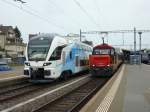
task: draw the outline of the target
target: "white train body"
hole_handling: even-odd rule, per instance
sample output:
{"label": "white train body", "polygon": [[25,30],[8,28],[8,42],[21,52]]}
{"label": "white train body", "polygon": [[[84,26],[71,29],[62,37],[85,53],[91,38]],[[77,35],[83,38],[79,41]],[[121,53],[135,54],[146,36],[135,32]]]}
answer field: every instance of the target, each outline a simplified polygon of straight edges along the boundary
{"label": "white train body", "polygon": [[56,79],[67,73],[67,75],[70,74],[68,75],[74,74],[81,71],[89,69],[88,68],[88,64],[89,56],[92,52],[92,47],[90,47],[90,46],[80,42],[75,42],[68,44],[65,38],[55,35],[46,34],[45,36],[44,34],[35,37],[30,40],[27,46],[26,53],[26,58],[24,70],[24,75],[31,78],[32,79],[46,80],[47,79]]}

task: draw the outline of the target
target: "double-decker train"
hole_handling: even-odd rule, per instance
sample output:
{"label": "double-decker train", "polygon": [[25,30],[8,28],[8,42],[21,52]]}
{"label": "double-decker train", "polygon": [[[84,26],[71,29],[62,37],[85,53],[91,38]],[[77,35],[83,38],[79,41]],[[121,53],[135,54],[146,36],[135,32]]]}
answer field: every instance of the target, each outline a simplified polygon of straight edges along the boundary
{"label": "double-decker train", "polygon": [[90,69],[92,76],[112,76],[113,72],[117,69],[122,62],[122,57],[120,51],[120,49],[115,48],[107,44],[103,43],[103,44],[95,46],[93,49],[93,52],[91,56],[90,54],[89,63]]}
{"label": "double-decker train", "polygon": [[68,43],[66,39],[65,38],[58,35],[48,34],[41,34],[39,35],[34,37],[30,39],[27,45],[26,52],[26,58],[24,70],[24,75],[31,78],[33,80],[45,81],[48,80],[54,80],[60,78],[66,79],[68,76],[88,69],[89,59],[89,55],[92,54],[92,47],[86,44],[80,42],[76,42]]}

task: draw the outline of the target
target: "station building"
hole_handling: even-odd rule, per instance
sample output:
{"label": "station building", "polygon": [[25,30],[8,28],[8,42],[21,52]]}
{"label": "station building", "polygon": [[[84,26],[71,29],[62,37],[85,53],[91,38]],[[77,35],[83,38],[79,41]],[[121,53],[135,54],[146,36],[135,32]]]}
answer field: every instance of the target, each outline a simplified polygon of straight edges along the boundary
{"label": "station building", "polygon": [[10,58],[24,57],[25,50],[26,44],[23,43],[23,39],[21,38],[19,38],[17,37],[13,27],[11,26],[6,26],[0,25],[0,49],[1,55],[0,53],[1,57],[2,55],[6,55],[2,57],[12,57]]}

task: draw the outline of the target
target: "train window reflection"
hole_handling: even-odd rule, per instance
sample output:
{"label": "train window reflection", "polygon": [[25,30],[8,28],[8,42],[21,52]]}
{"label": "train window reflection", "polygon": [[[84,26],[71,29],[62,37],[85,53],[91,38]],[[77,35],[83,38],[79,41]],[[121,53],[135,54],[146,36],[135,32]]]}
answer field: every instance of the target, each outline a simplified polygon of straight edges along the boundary
{"label": "train window reflection", "polygon": [[28,48],[28,56],[30,61],[41,61],[45,60],[46,57],[49,49],[49,46],[47,45],[43,46],[45,45],[41,46],[37,46],[35,45],[31,46],[31,44]]}
{"label": "train window reflection", "polygon": [[97,55],[102,54],[110,54],[110,49],[95,49],[93,52],[93,54]]}
{"label": "train window reflection", "polygon": [[56,60],[60,60],[61,58],[62,49],[66,46],[60,46],[56,48],[53,52],[49,60],[50,61]]}
{"label": "train window reflection", "polygon": [[41,37],[33,39],[29,41],[28,50],[28,57],[29,61],[44,61],[46,59],[48,52],[50,45],[51,47],[51,43],[53,39],[54,38],[44,37],[41,36]]}

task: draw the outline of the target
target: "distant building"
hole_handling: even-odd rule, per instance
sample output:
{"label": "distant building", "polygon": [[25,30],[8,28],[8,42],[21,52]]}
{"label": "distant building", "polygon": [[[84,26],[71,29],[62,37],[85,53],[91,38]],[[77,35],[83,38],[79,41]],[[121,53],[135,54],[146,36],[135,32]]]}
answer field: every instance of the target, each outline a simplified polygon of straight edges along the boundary
{"label": "distant building", "polygon": [[9,57],[16,58],[14,57],[24,56],[25,49],[26,45],[23,43],[23,39],[21,38],[16,37],[16,35],[13,27],[11,26],[6,26],[0,25],[0,51],[3,52],[1,51],[5,52],[5,56],[6,55]]}

